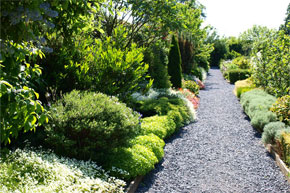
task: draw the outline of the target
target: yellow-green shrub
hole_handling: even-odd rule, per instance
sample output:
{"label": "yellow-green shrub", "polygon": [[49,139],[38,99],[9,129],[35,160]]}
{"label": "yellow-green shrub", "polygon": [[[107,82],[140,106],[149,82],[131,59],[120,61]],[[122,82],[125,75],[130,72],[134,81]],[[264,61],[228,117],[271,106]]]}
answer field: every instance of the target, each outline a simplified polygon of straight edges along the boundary
{"label": "yellow-green shrub", "polygon": [[282,133],[281,137],[282,137],[281,141],[283,152],[283,159],[285,163],[289,166],[290,166],[290,133],[286,132]]}
{"label": "yellow-green shrub", "polygon": [[253,89],[255,88],[250,78],[247,79],[243,80],[242,80],[235,82],[234,94],[239,98],[240,98],[241,94],[248,91]]}

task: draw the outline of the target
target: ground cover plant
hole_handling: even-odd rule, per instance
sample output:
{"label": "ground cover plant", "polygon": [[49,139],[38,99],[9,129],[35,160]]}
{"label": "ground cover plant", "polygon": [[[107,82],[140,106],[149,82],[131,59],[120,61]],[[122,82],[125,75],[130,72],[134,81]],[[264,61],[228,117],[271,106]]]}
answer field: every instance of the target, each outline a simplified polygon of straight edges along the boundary
{"label": "ground cover plant", "polygon": [[124,192],[125,181],[110,177],[108,173],[95,163],[91,161],[83,161],[61,157],[60,157],[49,151],[40,150],[28,148],[24,149],[17,149],[8,153],[5,157],[0,158],[0,192],[7,192],[62,192],[66,193],[77,192],[82,192],[119,193]]}

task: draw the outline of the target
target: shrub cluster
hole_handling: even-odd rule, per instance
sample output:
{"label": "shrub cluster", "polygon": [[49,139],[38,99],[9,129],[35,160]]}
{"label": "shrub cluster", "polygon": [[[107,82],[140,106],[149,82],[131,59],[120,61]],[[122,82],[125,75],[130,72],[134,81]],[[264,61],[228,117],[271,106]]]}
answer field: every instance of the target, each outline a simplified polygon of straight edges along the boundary
{"label": "shrub cluster", "polygon": [[282,153],[282,158],[286,164],[287,165],[290,167],[290,129],[287,131],[282,133],[281,136],[281,141],[282,149],[283,155]]}
{"label": "shrub cluster", "polygon": [[183,80],[183,84],[182,82],[183,88],[185,88],[189,90],[193,93],[197,95],[199,94],[200,87],[199,86],[195,81],[191,80]]}
{"label": "shrub cluster", "polygon": [[147,135],[141,135],[134,138],[130,140],[126,146],[113,149],[107,154],[105,156],[105,161],[103,164],[108,168],[116,167],[121,169],[121,171],[127,171],[122,173],[118,172],[113,173],[113,175],[122,178],[127,179],[131,179],[139,175],[144,175],[154,168],[155,164],[163,158],[164,152],[163,148],[165,144],[163,140],[153,134]]}
{"label": "shrub cluster", "polygon": [[100,167],[91,161],[81,161],[74,159],[70,159],[56,156],[55,154],[48,151],[28,149],[26,148],[22,150],[18,149],[12,152],[12,151],[4,158],[0,158],[0,192],[43,192],[41,193],[58,192],[68,193],[75,192],[89,192],[112,193],[120,193],[124,191],[125,182],[111,177]]}
{"label": "shrub cluster", "polygon": [[250,75],[250,70],[246,69],[230,69],[225,72],[225,77],[227,77],[231,84],[235,83],[236,81],[241,80],[247,79]]}
{"label": "shrub cluster", "polygon": [[281,137],[281,133],[285,131],[290,131],[290,127],[288,127],[282,122],[278,121],[276,122],[271,122],[267,124],[264,128],[264,131],[262,135],[262,141],[267,144],[273,144],[275,143],[275,139],[279,139]]}
{"label": "shrub cluster", "polygon": [[62,99],[52,106],[51,111],[51,117],[49,123],[46,128],[47,136],[47,143],[54,148],[56,152],[67,156],[85,159],[94,158],[98,153],[102,153],[109,149],[125,144],[127,139],[128,139],[137,132],[140,127],[139,124],[139,115],[133,111],[124,104],[119,102],[117,98],[113,97],[109,97],[100,93],[73,91],[71,93],[64,95],[63,99]]}
{"label": "shrub cluster", "polygon": [[257,129],[260,131],[263,131],[264,126],[269,123],[277,120],[277,118],[276,114],[270,111],[270,109],[272,105],[276,100],[277,99],[273,96],[268,94],[264,91],[259,89],[256,89],[249,91],[241,95],[241,101],[240,101],[244,110],[251,120],[251,124]]}

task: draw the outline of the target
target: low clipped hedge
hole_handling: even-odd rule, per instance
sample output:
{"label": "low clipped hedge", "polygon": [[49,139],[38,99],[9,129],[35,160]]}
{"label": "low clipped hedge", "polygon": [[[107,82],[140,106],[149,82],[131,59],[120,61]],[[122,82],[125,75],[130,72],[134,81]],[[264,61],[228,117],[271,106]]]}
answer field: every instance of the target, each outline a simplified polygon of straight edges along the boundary
{"label": "low clipped hedge", "polygon": [[272,122],[268,124],[264,127],[264,131],[262,135],[262,141],[266,144],[274,144],[276,139],[279,139],[281,136],[281,132],[289,130],[290,132],[290,127],[288,127],[282,122],[278,121],[276,122]]}
{"label": "low clipped hedge", "polygon": [[230,82],[232,84],[239,80],[243,80],[248,78],[251,74],[249,69],[230,69],[225,72],[226,76],[225,74],[226,77]]}
{"label": "low clipped hedge", "polygon": [[276,114],[270,111],[270,107],[271,108],[273,103],[275,103],[276,99],[274,96],[268,94],[264,91],[260,89],[254,89],[252,90],[242,94],[241,96],[241,100],[240,101],[245,112],[250,118],[251,119],[251,123],[253,127],[262,132],[265,125],[271,122],[273,122],[277,120],[277,118]]}

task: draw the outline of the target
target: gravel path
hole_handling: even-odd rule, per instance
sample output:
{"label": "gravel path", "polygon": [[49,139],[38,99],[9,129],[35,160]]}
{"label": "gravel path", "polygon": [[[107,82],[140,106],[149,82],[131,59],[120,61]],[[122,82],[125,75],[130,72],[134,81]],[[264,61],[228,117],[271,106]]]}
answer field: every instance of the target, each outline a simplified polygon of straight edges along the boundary
{"label": "gravel path", "polygon": [[233,93],[234,86],[229,84],[224,80],[220,71],[214,68],[209,71],[209,75],[206,81],[206,89],[200,92],[201,103],[198,112],[198,121],[185,127],[178,133],[168,140],[165,149],[165,157],[156,167],[153,171],[146,176],[140,184],[136,192],[142,192],[175,193],[183,192],[200,193],[200,192],[209,193],[230,192],[237,193],[243,192],[247,193],[268,192],[276,193],[285,192],[290,192],[290,185],[285,178],[271,156],[268,154],[261,141],[261,136],[252,128],[247,117],[244,113],[239,102]]}

